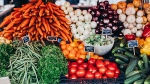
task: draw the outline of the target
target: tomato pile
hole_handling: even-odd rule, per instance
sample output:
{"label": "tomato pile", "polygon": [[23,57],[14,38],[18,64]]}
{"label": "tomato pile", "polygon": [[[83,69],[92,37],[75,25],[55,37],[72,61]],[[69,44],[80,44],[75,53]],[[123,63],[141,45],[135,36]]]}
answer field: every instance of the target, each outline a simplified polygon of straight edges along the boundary
{"label": "tomato pile", "polygon": [[92,79],[96,78],[94,79],[107,78],[118,78],[120,74],[120,70],[118,68],[117,64],[113,62],[108,61],[110,60],[105,60],[90,58],[87,63],[86,61],[85,63],[84,59],[80,58],[78,59],[74,62],[68,62],[68,73],[67,77],[70,79],[76,79],[81,78]]}

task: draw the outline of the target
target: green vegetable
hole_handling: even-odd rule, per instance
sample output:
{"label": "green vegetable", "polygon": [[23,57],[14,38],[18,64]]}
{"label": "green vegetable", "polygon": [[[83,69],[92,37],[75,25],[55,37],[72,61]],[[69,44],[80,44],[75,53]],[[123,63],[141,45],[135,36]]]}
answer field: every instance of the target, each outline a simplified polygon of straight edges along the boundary
{"label": "green vegetable", "polygon": [[144,82],[144,84],[150,84],[150,75],[148,75]]}
{"label": "green vegetable", "polygon": [[147,59],[149,59],[146,54],[142,54],[143,56],[143,60],[145,68],[149,68],[149,60]]}
{"label": "green vegetable", "polygon": [[67,72],[67,61],[64,57],[60,49],[58,49],[60,48],[54,45],[47,45],[49,46],[44,46],[41,51],[41,54],[42,56],[39,61],[38,75],[40,79],[40,84],[59,84],[60,79],[60,75],[62,74],[66,74]]}
{"label": "green vegetable", "polygon": [[138,66],[140,70],[144,69],[144,62],[141,60],[138,61]]}
{"label": "green vegetable", "polygon": [[126,69],[125,74],[127,74],[134,70],[134,69],[136,66],[138,62],[138,59],[136,58],[132,58],[134,59],[131,59],[129,63],[127,68]]}
{"label": "green vegetable", "polygon": [[115,62],[118,64],[127,64],[125,62],[117,58],[116,57]]}
{"label": "green vegetable", "polygon": [[126,45],[127,41],[125,38],[122,38],[121,42],[120,43],[120,47],[124,47]]}
{"label": "green vegetable", "polygon": [[16,50],[15,54],[12,55],[10,59],[9,71],[12,84],[39,84],[39,82],[37,72],[38,62],[41,56],[40,53],[39,55],[41,45],[39,43],[35,42],[35,43],[33,42],[28,44],[23,44],[19,46],[21,47],[17,47]]}
{"label": "green vegetable", "polygon": [[139,71],[135,70],[137,71],[128,72],[130,73],[126,74],[126,78],[130,77],[136,74],[139,74],[141,72]]}
{"label": "green vegetable", "polygon": [[125,52],[125,55],[131,58],[135,58],[137,57],[133,54],[129,52]]}
{"label": "green vegetable", "polygon": [[120,59],[126,62],[130,61],[129,60],[128,57],[122,54],[115,53],[114,55],[115,57]]}
{"label": "green vegetable", "polygon": [[132,84],[143,84],[145,79],[141,79],[136,81]]}
{"label": "green vegetable", "polygon": [[125,52],[126,50],[123,48],[119,47],[115,47],[112,51],[113,54],[117,52],[117,50],[120,50]]}
{"label": "green vegetable", "polygon": [[8,70],[9,62],[11,54],[13,54],[15,50],[10,44],[0,44],[0,77],[8,76]]}

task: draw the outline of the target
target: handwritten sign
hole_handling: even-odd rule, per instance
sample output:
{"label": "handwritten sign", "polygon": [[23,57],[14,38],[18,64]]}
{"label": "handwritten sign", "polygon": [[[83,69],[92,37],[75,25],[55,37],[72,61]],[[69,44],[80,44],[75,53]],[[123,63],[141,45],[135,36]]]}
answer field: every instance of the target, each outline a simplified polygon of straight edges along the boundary
{"label": "handwritten sign", "polygon": [[28,35],[27,35],[23,37],[23,43],[27,43],[30,42],[30,39]]}
{"label": "handwritten sign", "polygon": [[11,84],[10,81],[9,77],[4,77],[0,78],[0,84]]}
{"label": "handwritten sign", "polygon": [[88,52],[94,52],[95,50],[93,46],[85,46],[85,51]]}
{"label": "handwritten sign", "polygon": [[57,37],[55,36],[49,36],[47,37],[48,41],[57,41]]}
{"label": "handwritten sign", "polygon": [[112,30],[110,29],[102,29],[102,34],[105,35],[112,35]]}
{"label": "handwritten sign", "polygon": [[138,41],[136,40],[131,40],[129,41],[128,42],[128,47],[131,48],[138,47]]}

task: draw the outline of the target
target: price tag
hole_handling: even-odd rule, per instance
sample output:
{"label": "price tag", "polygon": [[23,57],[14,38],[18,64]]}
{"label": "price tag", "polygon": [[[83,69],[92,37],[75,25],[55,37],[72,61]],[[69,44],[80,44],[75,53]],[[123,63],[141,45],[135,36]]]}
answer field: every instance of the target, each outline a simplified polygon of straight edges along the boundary
{"label": "price tag", "polygon": [[85,51],[88,52],[95,52],[95,50],[93,46],[85,46]]}
{"label": "price tag", "polygon": [[0,84],[11,84],[10,81],[9,77],[4,77],[0,78]]}
{"label": "price tag", "polygon": [[112,34],[112,30],[110,29],[102,29],[102,34],[105,35],[111,35]]}
{"label": "price tag", "polygon": [[28,35],[27,35],[23,37],[23,43],[27,43],[30,42],[30,39]]}
{"label": "price tag", "polygon": [[136,40],[131,40],[129,41],[128,42],[128,47],[131,48],[138,47],[138,41]]}
{"label": "price tag", "polygon": [[49,36],[47,37],[48,41],[57,41],[57,37],[55,36]]}

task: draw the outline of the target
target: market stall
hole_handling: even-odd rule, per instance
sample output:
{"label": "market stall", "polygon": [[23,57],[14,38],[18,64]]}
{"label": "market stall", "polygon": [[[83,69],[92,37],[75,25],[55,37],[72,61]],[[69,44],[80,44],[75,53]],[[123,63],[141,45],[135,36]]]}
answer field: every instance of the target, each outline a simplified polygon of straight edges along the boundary
{"label": "market stall", "polygon": [[9,78],[11,84],[150,84],[150,42],[150,4],[139,0],[134,0],[131,2],[119,1],[115,3],[107,1],[99,1],[90,5],[84,6],[80,4],[76,5],[72,5],[68,2],[64,1],[63,3],[57,2],[54,3],[46,0],[45,2],[41,0],[30,0],[30,2],[22,5],[22,7],[17,8],[13,8],[13,11],[7,16],[3,20],[0,24],[1,31],[0,32],[0,77],[4,77]]}

